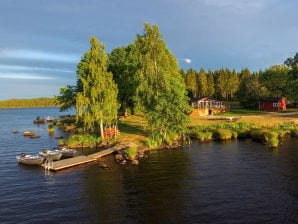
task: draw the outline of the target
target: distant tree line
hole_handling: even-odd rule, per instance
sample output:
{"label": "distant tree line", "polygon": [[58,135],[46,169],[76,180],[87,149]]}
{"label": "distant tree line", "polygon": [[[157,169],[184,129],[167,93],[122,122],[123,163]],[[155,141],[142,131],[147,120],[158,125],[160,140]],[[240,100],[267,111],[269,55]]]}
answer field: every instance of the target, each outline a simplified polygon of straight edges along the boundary
{"label": "distant tree line", "polygon": [[263,71],[256,72],[252,72],[247,68],[246,68],[239,72],[225,68],[212,71],[211,70],[205,71],[202,67],[199,72],[193,69],[186,70],[180,70],[184,80],[187,89],[188,95],[191,98],[209,97],[229,101],[239,101],[244,107],[251,108],[255,108],[259,100],[266,97],[278,97],[285,96],[290,104],[298,101],[298,52],[296,55],[292,58],[288,58],[283,65],[275,65]]}
{"label": "distant tree line", "polygon": [[0,103],[0,108],[22,108],[39,107],[58,107],[54,98],[35,98],[33,99],[17,99],[1,100]]}

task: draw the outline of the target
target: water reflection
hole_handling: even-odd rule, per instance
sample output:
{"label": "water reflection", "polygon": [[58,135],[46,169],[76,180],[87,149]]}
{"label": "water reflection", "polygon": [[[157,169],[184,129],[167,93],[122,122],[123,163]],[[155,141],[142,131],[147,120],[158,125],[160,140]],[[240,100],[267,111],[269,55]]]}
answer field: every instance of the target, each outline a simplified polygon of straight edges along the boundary
{"label": "water reflection", "polygon": [[94,218],[94,222],[99,221],[106,223],[112,222],[117,223],[153,223],[157,221],[159,223],[177,222],[181,219],[183,210],[182,208],[185,202],[182,192],[185,179],[188,175],[188,153],[180,150],[165,152],[156,152],[151,154],[148,159],[143,159],[138,167],[129,165],[123,166],[116,164],[111,157],[103,162],[110,166],[110,170],[104,170],[96,166],[89,167],[84,176],[85,193],[92,206],[87,209],[91,211],[93,217],[96,210],[97,217]]}
{"label": "water reflection", "polygon": [[[288,152],[282,152],[282,147],[278,150],[270,150],[263,145],[249,141],[238,141],[227,144],[214,143],[204,144],[194,144],[188,149],[152,151],[147,159],[143,160],[138,167],[128,166],[122,166],[115,164],[112,157],[106,158],[104,162],[111,167],[110,170],[103,170],[97,165],[90,166],[84,173],[84,194],[88,204],[88,211],[93,223],[209,223],[222,223],[222,219],[227,223],[247,223],[294,223],[297,219],[296,211],[298,207],[297,202],[297,165],[286,162],[289,155],[298,158],[296,150],[287,150]],[[284,148],[292,147],[285,143]]]}

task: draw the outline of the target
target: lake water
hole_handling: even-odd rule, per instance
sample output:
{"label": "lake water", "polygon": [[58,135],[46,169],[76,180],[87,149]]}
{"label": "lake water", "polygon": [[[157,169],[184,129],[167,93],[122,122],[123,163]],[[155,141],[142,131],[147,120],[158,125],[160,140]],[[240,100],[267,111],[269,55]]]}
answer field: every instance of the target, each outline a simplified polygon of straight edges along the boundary
{"label": "lake water", "polygon": [[[36,154],[44,148],[52,148],[57,146],[57,140],[53,137],[47,135],[47,125],[34,125],[33,120],[38,116],[56,116],[61,115],[56,108],[36,108],[34,109],[16,109],[0,110],[0,223],[143,223],[279,223],[298,223],[298,139],[286,139],[279,149],[270,150],[264,145],[247,140],[224,143],[213,142],[206,144],[194,144],[187,148],[171,150],[163,150],[148,152],[148,157],[142,160],[139,166],[135,167],[130,165],[122,166],[115,163],[112,156],[105,157],[101,160],[111,167],[107,170],[101,169],[99,163],[93,163],[55,173],[45,171],[41,168],[18,165],[14,156],[23,152]],[[24,138],[22,134],[26,129],[32,131],[42,136],[37,139]],[[18,134],[13,134],[12,130],[19,130]],[[63,134],[57,129],[55,135]]]}

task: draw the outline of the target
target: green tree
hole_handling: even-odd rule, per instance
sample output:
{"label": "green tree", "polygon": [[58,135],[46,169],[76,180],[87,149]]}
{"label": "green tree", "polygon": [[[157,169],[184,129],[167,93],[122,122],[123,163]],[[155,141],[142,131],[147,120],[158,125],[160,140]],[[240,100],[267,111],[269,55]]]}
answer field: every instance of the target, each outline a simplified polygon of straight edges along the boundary
{"label": "green tree", "polygon": [[105,138],[103,130],[104,124],[110,124],[117,119],[117,111],[118,107],[117,100],[117,92],[118,94],[117,86],[113,80],[112,73],[107,71],[107,57],[104,44],[100,44],[96,37],[92,36],[90,41],[91,47],[89,51],[84,56],[82,60],[78,65],[78,85],[81,85],[82,91],[78,92],[76,99],[77,120],[82,122],[85,128],[91,131],[98,131],[100,127],[100,134],[103,140]]}
{"label": "green tree", "polygon": [[198,79],[197,72],[193,69],[189,69],[186,74],[185,77],[185,84],[187,89],[189,93],[188,95],[192,98],[194,98],[198,97]]}
{"label": "green tree", "polygon": [[261,82],[265,85],[269,92],[271,96],[278,97],[284,96],[288,97],[287,95],[287,91],[289,87],[288,84],[290,80],[288,75],[290,70],[290,68],[286,66],[282,65],[276,65],[267,69],[263,72],[260,73],[260,78]]}
{"label": "green tree", "polygon": [[76,102],[77,88],[76,86],[72,86],[68,85],[68,86],[60,88],[60,95],[56,96],[54,96],[55,102],[58,105],[60,105],[60,111],[66,111],[76,106]]}
{"label": "green tree", "polygon": [[113,73],[113,77],[118,87],[119,92],[118,95],[118,100],[120,103],[120,110],[124,112],[130,109],[131,112],[134,113],[135,105],[136,93],[136,89],[138,84],[136,76],[136,72],[138,71],[140,62],[139,61],[139,55],[135,45],[130,43],[128,46],[116,48],[109,54],[108,70]]}
{"label": "green tree", "polygon": [[291,73],[292,79],[298,79],[298,51],[292,59],[291,57],[287,59],[287,60],[283,63],[287,66],[291,68],[290,75]]}
{"label": "green tree", "polygon": [[199,97],[203,97],[207,96],[208,92],[208,85],[206,73],[204,69],[202,68],[201,68],[199,73],[198,76],[198,87]]}
{"label": "green tree", "polygon": [[228,90],[229,98],[232,99],[233,99],[236,92],[238,91],[240,82],[239,81],[239,77],[238,73],[234,70],[230,73],[228,85]]}
{"label": "green tree", "polygon": [[176,59],[167,48],[165,42],[161,37],[158,26],[145,23],[144,35],[138,35],[135,42],[141,57],[140,64],[140,70],[138,71],[139,83],[137,90],[138,95],[141,97],[143,106],[145,111],[149,126],[153,134],[157,134],[162,137],[164,141],[168,138],[169,134],[174,132],[179,135],[183,134],[188,123],[189,119],[186,113],[189,109],[184,82],[182,77],[179,71],[179,67]]}
{"label": "green tree", "polygon": [[209,69],[207,73],[207,96],[212,98],[213,96],[214,98],[215,90],[214,81],[214,77],[212,71]]}
{"label": "green tree", "polygon": [[289,76],[287,92],[287,97],[290,101],[294,101],[298,102],[298,90],[297,92],[298,86],[298,51],[293,58],[289,58],[283,63],[286,65],[290,68],[290,70],[288,74]]}
{"label": "green tree", "polygon": [[237,92],[238,99],[241,105],[246,108],[257,108],[258,102],[263,98],[267,96],[268,96],[268,91],[266,87],[260,82],[259,73],[253,74],[252,75],[248,69],[244,69],[240,74],[241,78],[238,93]]}

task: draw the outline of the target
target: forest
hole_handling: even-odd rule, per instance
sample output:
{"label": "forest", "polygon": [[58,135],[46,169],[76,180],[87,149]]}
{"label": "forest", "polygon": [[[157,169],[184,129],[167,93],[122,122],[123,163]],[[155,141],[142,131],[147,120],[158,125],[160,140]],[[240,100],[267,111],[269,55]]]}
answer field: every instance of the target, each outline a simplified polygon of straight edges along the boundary
{"label": "forest", "polygon": [[199,72],[194,69],[185,70],[181,70],[181,73],[184,79],[186,87],[188,92],[188,96],[196,98],[207,97],[228,101],[239,101],[243,107],[248,108],[257,109],[258,101],[263,98],[268,97],[286,97],[289,104],[295,105],[298,100],[298,71],[297,67],[298,59],[298,54],[296,54],[294,58],[288,58],[283,65],[274,65],[267,69],[256,72],[252,72],[247,68],[246,68],[239,72],[227,68],[211,71],[212,70],[205,71],[202,67]]}

